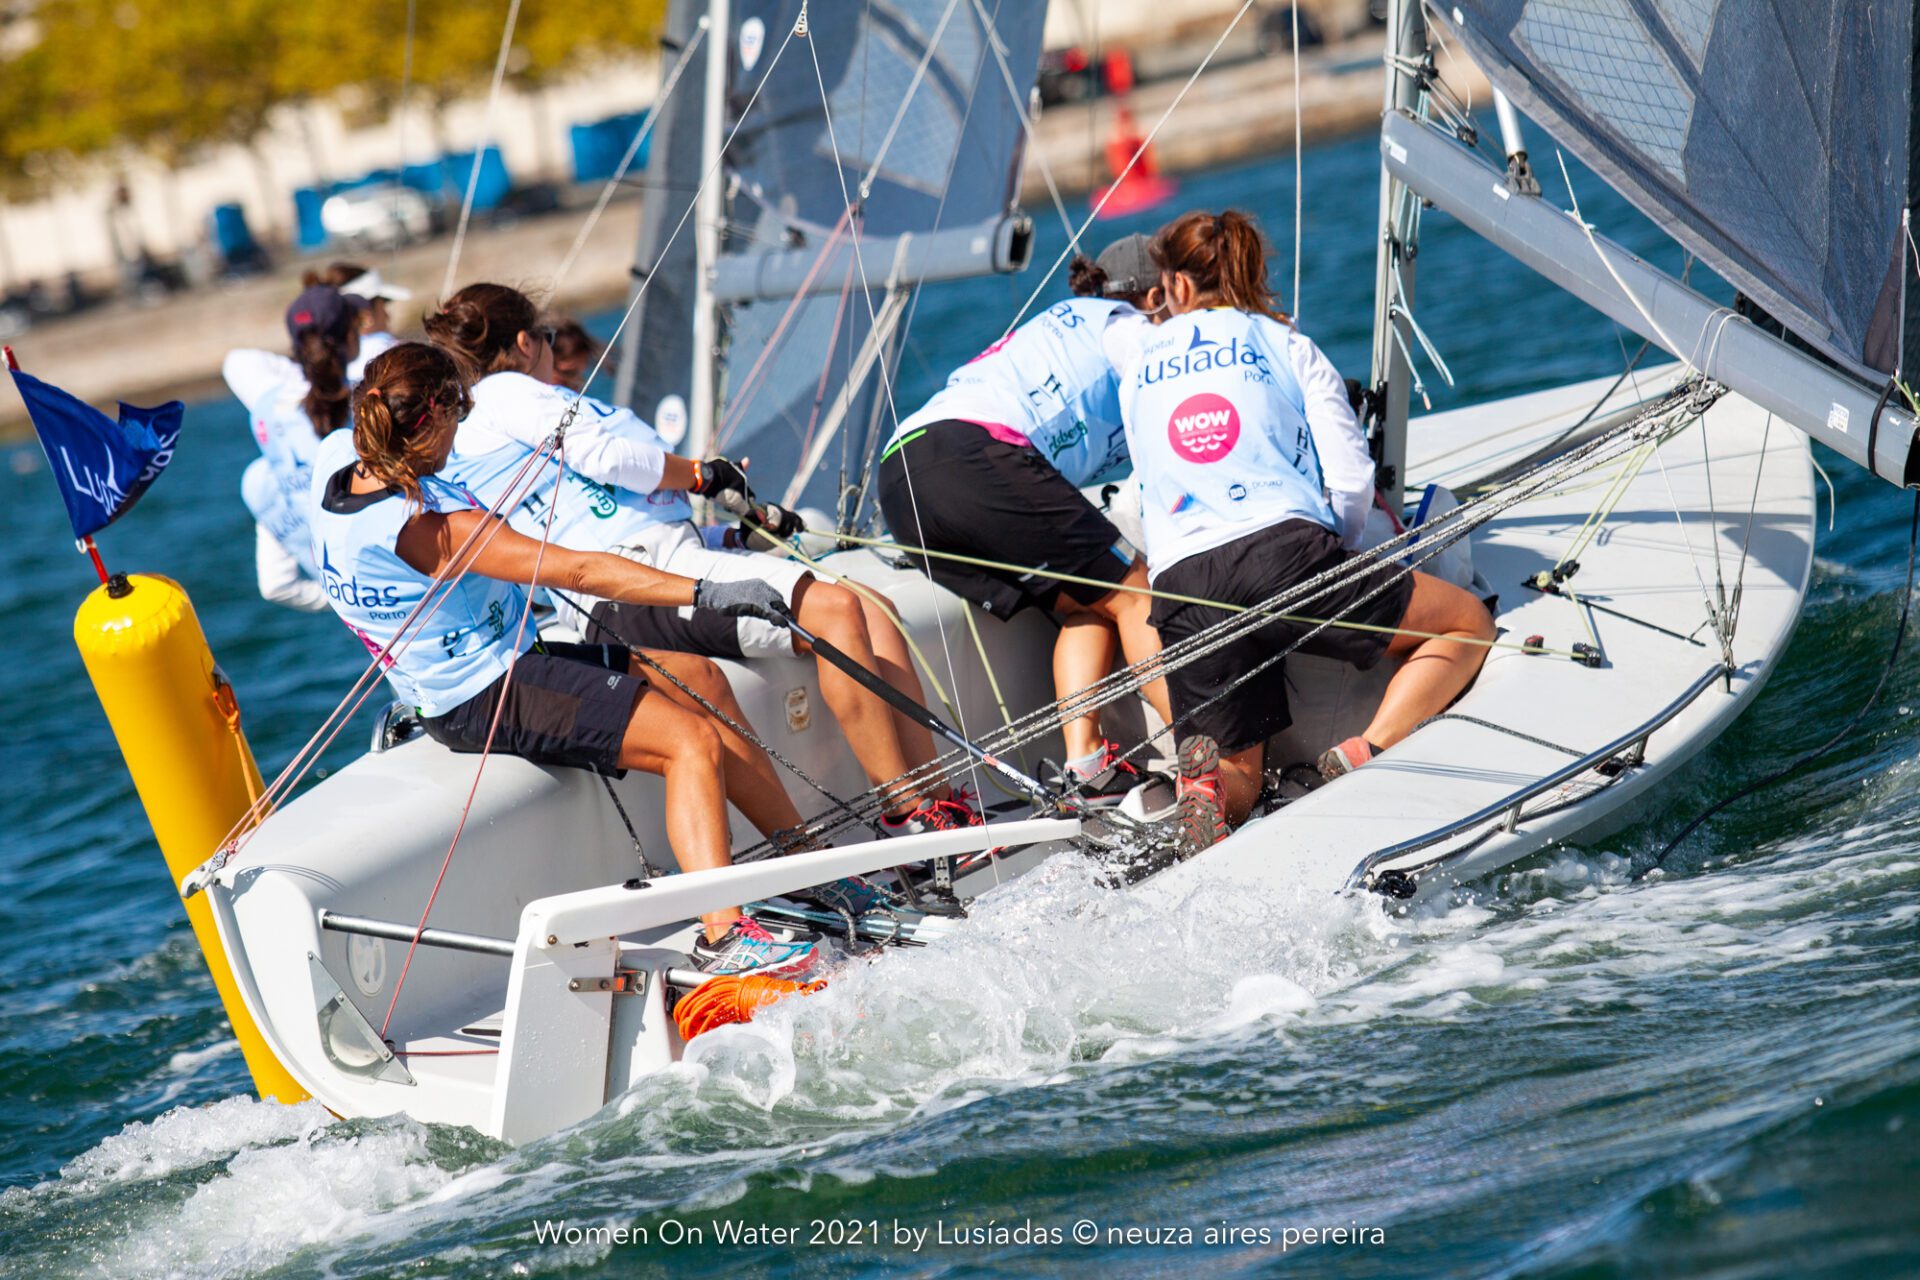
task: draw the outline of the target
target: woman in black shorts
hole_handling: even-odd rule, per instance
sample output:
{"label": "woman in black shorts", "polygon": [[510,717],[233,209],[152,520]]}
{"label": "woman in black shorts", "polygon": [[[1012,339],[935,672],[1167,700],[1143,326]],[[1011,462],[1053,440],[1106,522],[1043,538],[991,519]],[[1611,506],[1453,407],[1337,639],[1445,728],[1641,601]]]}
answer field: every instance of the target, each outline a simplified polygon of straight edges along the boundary
{"label": "woman in black shorts", "polygon": [[[881,509],[896,540],[911,546],[1033,568],[993,569],[930,555],[923,562],[935,581],[1001,619],[1033,606],[1052,612],[1061,624],[1053,661],[1056,695],[1070,697],[1113,671],[1116,646],[1132,664],[1156,655],[1160,641],[1149,622],[1145,567],[1107,517],[1082,496],[1081,489],[1124,477],[1131,468],[1110,352],[1129,329],[1148,327],[1149,295],[1158,290],[1143,236],[1132,236],[1105,249],[1097,263],[1078,257],[1071,272],[1074,297],[1054,305],[955,372],[926,406],[900,423],[881,456],[878,490]],[[1140,778],[1102,733],[1097,710],[1063,723],[1068,773],[1081,799],[1115,804]],[[1168,715],[1164,681],[1153,681],[1144,693],[1163,718]],[[1087,581],[1063,581],[1049,572]]]}
{"label": "woman in black shorts", "polygon": [[[519,535],[435,480],[471,401],[454,359],[424,344],[406,343],[372,360],[354,402],[353,429],[323,439],[314,466],[312,526],[327,596],[339,617],[383,663],[388,680],[402,699],[420,710],[429,735],[456,751],[491,749],[541,762],[602,770],[635,769],[664,777],[668,836],[683,871],[729,866],[728,796],[752,818],[789,824],[799,820],[765,757],[730,731],[723,732],[680,692],[653,688],[624,648],[537,644],[527,620],[525,586],[543,586],[643,604],[706,606],[728,614],[777,618],[782,599],[768,584],[754,580],[700,582],[655,570],[610,554],[575,551]],[[706,932],[693,949],[694,964],[710,973],[795,972],[811,963],[812,944],[781,942],[734,907],[703,915]],[[662,665],[705,686],[733,716],[741,714],[709,661],[683,655],[658,655]],[[457,565],[443,589],[433,579]]]}

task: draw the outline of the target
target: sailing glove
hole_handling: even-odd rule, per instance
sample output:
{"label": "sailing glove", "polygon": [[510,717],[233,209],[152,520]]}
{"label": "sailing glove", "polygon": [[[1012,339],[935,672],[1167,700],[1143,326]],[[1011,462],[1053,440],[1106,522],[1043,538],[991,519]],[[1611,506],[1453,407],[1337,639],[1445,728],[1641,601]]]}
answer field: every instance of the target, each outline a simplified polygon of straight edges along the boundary
{"label": "sailing glove", "polygon": [[738,539],[729,538],[728,544],[758,551],[772,550],[806,530],[805,522],[799,515],[775,504],[756,504],[745,494],[732,490],[717,496],[716,503],[722,510],[742,521]]}
{"label": "sailing glove", "polygon": [[696,608],[711,609],[732,617],[753,617],[778,625],[785,625],[790,616],[788,604],[783,596],[770,584],[759,579],[729,580],[700,579],[696,585],[693,603]]}
{"label": "sailing glove", "polygon": [[691,491],[700,497],[710,497],[728,491],[736,490],[750,496],[751,492],[745,473],[737,464],[721,455],[695,463],[695,483]]}

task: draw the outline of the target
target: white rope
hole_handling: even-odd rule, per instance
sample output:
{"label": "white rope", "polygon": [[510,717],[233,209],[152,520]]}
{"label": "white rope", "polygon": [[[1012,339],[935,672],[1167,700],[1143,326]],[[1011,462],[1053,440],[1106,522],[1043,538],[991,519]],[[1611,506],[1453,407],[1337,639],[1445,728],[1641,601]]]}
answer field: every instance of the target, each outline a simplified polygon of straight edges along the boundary
{"label": "white rope", "polygon": [[442,297],[450,295],[454,290],[458,266],[471,216],[482,166],[486,152],[492,141],[495,113],[512,45],[512,38],[522,0],[510,0],[510,6],[502,35],[484,115],[481,142],[476,149],[465,192],[461,211],[443,283]]}
{"label": "white rope", "polygon": [[1572,215],[1584,233],[1599,260],[1623,295],[1629,300],[1647,323],[1663,346],[1683,362],[1689,372],[1697,372],[1698,368],[1691,359],[1681,354],[1681,348],[1665,332],[1619,274],[1600,246],[1592,225],[1585,220],[1573,189],[1563,153],[1556,148],[1556,155],[1572,205]]}
{"label": "white rope", "polygon": [[1158,120],[1136,149],[1124,167],[1070,238],[1068,243],[1041,278],[1002,334],[1003,338],[1012,333],[1047,287],[1055,273],[1070,259],[1087,231],[1125,178],[1151,146],[1158,134],[1253,4],[1255,0],[1244,0],[1241,6]]}
{"label": "white rope", "polygon": [[660,113],[671,98],[692,56],[708,32],[711,20],[703,14],[698,22],[696,31],[667,77],[656,100],[648,110],[643,122],[614,171],[604,185],[595,204],[562,260],[552,279],[551,290],[557,295],[561,285],[584,248],[591,233],[611,201],[625,175],[653,130]]}

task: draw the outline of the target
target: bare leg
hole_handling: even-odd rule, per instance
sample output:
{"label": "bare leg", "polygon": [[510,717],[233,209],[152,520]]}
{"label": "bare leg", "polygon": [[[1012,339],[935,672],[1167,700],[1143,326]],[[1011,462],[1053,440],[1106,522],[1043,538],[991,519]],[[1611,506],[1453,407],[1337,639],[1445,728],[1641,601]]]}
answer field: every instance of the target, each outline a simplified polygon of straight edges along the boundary
{"label": "bare leg", "polygon": [[[815,660],[821,692],[869,781],[878,787],[906,772],[909,763],[896,729],[892,709],[833,664]],[[801,625],[871,672],[879,670],[873,644],[859,599],[851,591],[837,585],[808,578],[795,592],[794,612]],[[907,813],[916,806],[917,795],[899,796],[888,810],[895,815]],[[796,652],[806,648],[796,641]]]}
{"label": "bare leg", "polygon": [[[880,673],[892,687],[916,703],[926,704],[926,697],[904,637],[883,606],[892,607],[883,595],[876,600],[857,592]],[[934,758],[935,751],[931,732],[923,725],[895,712],[893,718],[901,747],[910,767],[922,765]]]}
{"label": "bare leg", "polygon": [[[775,831],[799,825],[803,820],[784,788],[770,758],[723,723],[713,719],[689,697],[663,679],[655,684],[668,698],[710,721],[722,746],[726,796],[762,835],[771,836]],[[646,656],[684,682],[693,690],[740,725],[753,727],[718,666],[706,658],[675,652],[648,650]],[[644,666],[637,667],[641,674],[647,674]]]}
{"label": "bare leg", "polygon": [[1221,798],[1228,825],[1237,827],[1248,818],[1261,789],[1263,778],[1265,743],[1260,743],[1230,755],[1220,756]]}
{"label": "bare leg", "polygon": [[[1150,620],[1152,597],[1144,593],[1148,585],[1145,562],[1136,558],[1121,584],[1134,590],[1116,590],[1095,603],[1092,608],[1115,625],[1122,650],[1129,665],[1137,665],[1157,655],[1161,649],[1161,638]],[[1154,679],[1143,688],[1143,695],[1165,724],[1172,721],[1165,679]]]}
{"label": "bare leg", "polygon": [[[1078,693],[1111,673],[1118,640],[1113,622],[1062,594],[1055,605],[1061,616],[1061,626],[1053,652],[1053,673],[1056,695],[1063,699]],[[1100,749],[1103,740],[1098,709],[1093,709],[1060,725],[1069,759],[1090,755]]]}
{"label": "bare leg", "polygon": [[[666,826],[676,861],[684,872],[730,866],[729,839],[722,769],[723,751],[719,734],[708,717],[687,711],[653,688],[644,691],[635,705],[622,742],[620,766],[662,776],[666,784]],[[709,941],[716,941],[742,913],[731,906],[702,916]]]}
{"label": "bare leg", "polygon": [[1488,652],[1484,645],[1472,642],[1493,640],[1496,626],[1484,605],[1467,590],[1418,571],[1413,576],[1414,590],[1400,625],[1411,630],[1435,634],[1436,638],[1397,634],[1388,646],[1388,656],[1406,659],[1390,681],[1377,711],[1364,736],[1375,747],[1386,748],[1402,740],[1422,721],[1444,710],[1477,674]]}

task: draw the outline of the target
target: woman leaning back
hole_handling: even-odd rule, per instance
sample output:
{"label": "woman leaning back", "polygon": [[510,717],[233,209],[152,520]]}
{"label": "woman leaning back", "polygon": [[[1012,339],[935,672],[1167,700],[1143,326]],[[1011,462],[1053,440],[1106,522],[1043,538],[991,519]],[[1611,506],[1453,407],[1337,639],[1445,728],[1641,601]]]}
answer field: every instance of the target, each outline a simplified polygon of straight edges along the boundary
{"label": "woman leaning back", "polygon": [[[1373,494],[1373,470],[1332,366],[1276,306],[1266,278],[1267,244],[1250,217],[1190,212],[1159,231],[1151,246],[1170,314],[1125,358],[1120,397],[1143,500],[1149,571],[1158,592],[1153,619],[1168,647],[1238,614],[1174,597],[1251,607],[1346,563]],[[1208,844],[1248,817],[1262,787],[1266,740],[1291,724],[1284,661],[1248,675],[1289,645],[1368,669],[1384,656],[1401,660],[1367,729],[1323,752],[1318,768],[1329,779],[1360,767],[1448,705],[1478,672],[1495,630],[1487,609],[1469,591],[1387,560],[1345,576],[1301,605],[1305,613],[1382,628],[1368,630],[1276,620],[1170,670],[1168,680],[1180,744],[1183,819],[1191,843]]]}
{"label": "woman leaning back", "polygon": [[[386,653],[386,675],[399,697],[420,709],[428,734],[457,752],[491,749],[539,762],[600,770],[636,769],[665,779],[668,838],[683,871],[730,865],[727,801],[731,794],[751,819],[755,804],[798,818],[763,757],[646,677],[623,647],[538,643],[526,622],[528,585],[592,593],[605,598],[661,605],[701,604],[734,615],[773,617],[782,601],[761,581],[696,582],[615,556],[546,545],[499,525],[436,478],[471,401],[459,366],[449,355],[425,344],[401,343],[372,361],[354,401],[353,429],[323,439],[313,467],[312,523],[331,607],[373,654]],[[793,973],[812,963],[812,943],[780,941],[734,907],[702,916],[705,931],[692,950],[695,966],[713,973]],[[738,710],[713,664],[683,655],[648,654],[652,658],[734,714]],[[452,584],[410,644],[393,644],[401,628],[443,573]]]}

